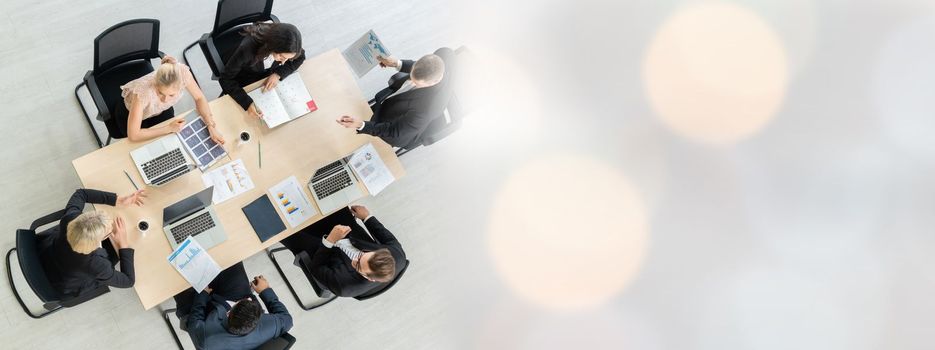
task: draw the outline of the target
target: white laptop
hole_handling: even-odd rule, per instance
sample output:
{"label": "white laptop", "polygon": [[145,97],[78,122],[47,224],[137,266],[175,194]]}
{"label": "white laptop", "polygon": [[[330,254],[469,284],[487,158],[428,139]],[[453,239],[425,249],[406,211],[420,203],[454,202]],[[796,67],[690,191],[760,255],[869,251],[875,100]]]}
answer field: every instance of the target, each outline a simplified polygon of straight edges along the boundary
{"label": "white laptop", "polygon": [[348,205],[358,199],[364,197],[364,193],[360,190],[355,177],[344,159],[341,159],[336,161],[318,169],[308,184],[308,186],[322,214],[326,215]]}
{"label": "white laptop", "polygon": [[178,177],[187,173],[195,168],[195,164],[181,143],[179,137],[173,134],[164,136],[141,147],[131,151],[130,155],[138,169],[145,183],[149,185],[158,186],[162,185]]}
{"label": "white laptop", "polygon": [[212,206],[213,185],[199,192],[165,208],[163,214],[163,223],[166,236],[173,250],[174,250],[191,235],[205,249],[209,249],[227,240],[227,236]]}

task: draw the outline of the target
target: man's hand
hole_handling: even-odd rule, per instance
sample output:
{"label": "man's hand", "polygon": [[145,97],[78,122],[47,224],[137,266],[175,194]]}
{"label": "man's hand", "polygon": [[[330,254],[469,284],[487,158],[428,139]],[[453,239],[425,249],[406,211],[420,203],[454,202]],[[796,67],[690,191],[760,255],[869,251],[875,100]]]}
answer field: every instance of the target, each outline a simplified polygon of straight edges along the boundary
{"label": "man's hand", "polygon": [[213,292],[213,289],[211,287],[207,287],[207,285],[204,290],[205,292],[209,293],[209,294]]}
{"label": "man's hand", "polygon": [[172,133],[178,133],[184,127],[185,121],[183,118],[179,118],[172,120],[167,126],[168,130]]}
{"label": "man's hand", "polygon": [[124,220],[119,216],[114,219],[113,225],[113,230],[110,236],[111,241],[117,249],[122,249],[129,248],[129,244],[125,228]]}
{"label": "man's hand", "polygon": [[128,195],[122,196],[118,196],[116,203],[118,207],[127,207],[133,205],[142,206],[144,203],[143,199],[147,197],[145,190],[141,189]]}
{"label": "man's hand", "polygon": [[280,76],[276,73],[272,73],[266,80],[263,86],[263,92],[265,92],[271,90],[277,86],[279,81],[280,81]]}
{"label": "man's hand", "polygon": [[398,65],[398,60],[392,57],[393,56],[387,57],[377,56],[378,61],[380,66],[385,68],[387,67],[396,68]]}
{"label": "man's hand", "polygon": [[256,118],[262,118],[263,114],[261,110],[260,111],[258,107],[256,107],[255,103],[253,103],[248,107],[247,111],[249,116]]}
{"label": "man's hand", "polygon": [[343,126],[347,128],[359,129],[363,125],[363,121],[358,118],[349,116],[343,116],[336,120],[336,121]]}
{"label": "man's hand", "polygon": [[354,216],[362,221],[366,220],[370,215],[370,213],[368,209],[364,206],[358,205],[352,205],[351,210]]}
{"label": "man's hand", "polygon": [[348,226],[340,225],[336,225],[329,234],[326,239],[333,244],[340,240],[345,238],[352,229]]}
{"label": "man's hand", "polygon": [[269,285],[267,281],[264,276],[260,275],[254,278],[251,284],[252,287],[255,292],[259,294],[260,293],[269,288]]}

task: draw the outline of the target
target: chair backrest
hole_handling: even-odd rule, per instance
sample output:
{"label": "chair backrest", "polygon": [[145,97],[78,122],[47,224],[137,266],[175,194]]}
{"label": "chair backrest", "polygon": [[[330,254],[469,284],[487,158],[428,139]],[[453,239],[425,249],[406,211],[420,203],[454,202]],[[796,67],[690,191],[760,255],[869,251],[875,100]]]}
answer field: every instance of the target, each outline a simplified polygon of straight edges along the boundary
{"label": "chair backrest", "polygon": [[159,21],[155,19],[133,19],[114,25],[103,32],[94,39],[94,74],[97,75],[125,62],[142,59],[151,59],[160,57],[158,48],[159,44]]}
{"label": "chair backrest", "polygon": [[218,35],[236,26],[243,24],[271,20],[271,11],[274,0],[220,0],[217,7],[215,23],[212,31],[212,35]]}
{"label": "chair backrest", "polygon": [[265,343],[260,347],[256,350],[288,350],[296,343],[296,339],[292,335],[288,333],[283,333],[280,337],[274,338],[269,341]]}
{"label": "chair backrest", "polygon": [[40,257],[39,238],[33,230],[19,229],[16,233],[16,246],[17,258],[21,270],[26,281],[32,290],[43,302],[48,303],[56,302],[61,300],[62,296],[52,285],[45,272]]}
{"label": "chair backrest", "polygon": [[378,287],[363,294],[354,298],[361,301],[376,297],[382,294],[394,286],[401,278],[407,269],[410,263],[411,262],[407,259],[404,266],[394,278],[393,280],[388,283],[379,285]]}
{"label": "chair backrest", "polygon": [[314,277],[311,272],[311,258],[307,252],[303,251],[296,255],[298,264],[313,288],[316,295],[322,298],[329,298],[333,296],[333,293],[329,290],[316,279]]}

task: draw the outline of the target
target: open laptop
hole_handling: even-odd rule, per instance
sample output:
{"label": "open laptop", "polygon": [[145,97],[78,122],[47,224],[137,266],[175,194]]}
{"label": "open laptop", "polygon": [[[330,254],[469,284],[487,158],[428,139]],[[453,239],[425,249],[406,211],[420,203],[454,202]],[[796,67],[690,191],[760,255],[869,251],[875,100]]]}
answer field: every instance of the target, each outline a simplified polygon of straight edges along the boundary
{"label": "open laptop", "polygon": [[179,137],[174,135],[167,135],[134,150],[130,154],[144,181],[147,185],[159,186],[187,173],[196,167],[194,163],[186,150],[184,150]]}
{"label": "open laptop", "polygon": [[325,215],[348,205],[354,201],[364,196],[364,194],[359,188],[355,177],[344,159],[340,159],[336,161],[318,169],[308,184],[308,186],[322,214]]}
{"label": "open laptop", "polygon": [[227,236],[223,229],[212,205],[213,185],[195,194],[164,208],[163,217],[164,231],[173,251],[187,238],[192,235],[204,249],[209,249],[226,240]]}

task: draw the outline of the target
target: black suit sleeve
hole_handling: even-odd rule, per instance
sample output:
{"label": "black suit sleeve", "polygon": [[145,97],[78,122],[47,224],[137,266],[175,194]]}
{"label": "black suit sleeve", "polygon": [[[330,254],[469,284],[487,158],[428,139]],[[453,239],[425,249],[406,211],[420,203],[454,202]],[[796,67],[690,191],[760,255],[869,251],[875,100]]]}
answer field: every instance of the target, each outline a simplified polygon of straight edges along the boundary
{"label": "black suit sleeve", "polygon": [[368,230],[379,243],[384,245],[395,246],[401,246],[397,239],[378,219],[374,217],[370,217],[365,223]]}
{"label": "black suit sleeve", "polygon": [[381,120],[390,120],[390,121],[377,123],[365,122],[363,128],[358,133],[368,134],[382,139],[392,146],[401,147],[406,146],[422,130],[431,122],[431,118],[423,112],[411,107],[402,114],[404,115],[390,117],[386,116],[381,116]]}
{"label": "black suit sleeve", "polygon": [[329,265],[332,255],[339,249],[332,247],[334,248],[321,247],[323,248],[317,249],[312,259],[310,268],[313,277],[330,291],[336,295],[341,296],[345,296],[339,276],[333,266]]}
{"label": "black suit sleeve", "polygon": [[119,249],[120,265],[121,271],[116,271],[110,264],[109,260],[103,257],[97,258],[92,262],[92,267],[93,271],[97,271],[96,279],[110,286],[117,288],[129,288],[133,286],[135,282],[134,255],[134,250],[130,248]]}
{"label": "black suit sleeve", "polygon": [[271,288],[268,288],[259,294],[260,298],[263,302],[272,317],[276,320],[277,330],[277,336],[279,336],[291,329],[293,325],[293,321],[291,316],[283,303],[279,301],[278,297]]}
{"label": "black suit sleeve", "polygon": [[298,55],[284,64],[271,68],[272,72],[278,74],[280,77],[280,79],[284,79],[290,75],[298,69],[304,62],[306,58],[304,48]]}
{"label": "black suit sleeve", "polygon": [[195,297],[191,308],[191,312],[188,319],[188,332],[194,345],[199,349],[203,349],[205,346],[205,341],[207,337],[205,326],[208,311],[206,310],[208,302],[211,298],[210,294],[204,291],[202,291]]}
{"label": "black suit sleeve", "polygon": [[116,205],[117,196],[113,193],[90,189],[77,189],[74,193],[66,205],[65,209],[66,211],[61,221],[60,232],[66,232],[68,223],[83,212],[86,203],[97,204],[104,204],[112,206]]}
{"label": "black suit sleeve", "polygon": [[405,73],[411,73],[411,71],[414,65],[415,61],[413,60],[401,60],[402,64],[400,68],[400,72]]}
{"label": "black suit sleeve", "polygon": [[225,64],[224,69],[219,78],[219,83],[224,93],[230,95],[245,111],[253,102],[252,98],[248,96],[246,92],[237,79],[238,76],[245,67],[252,65],[256,51],[254,41],[248,38],[244,38],[241,43],[229,59]]}

